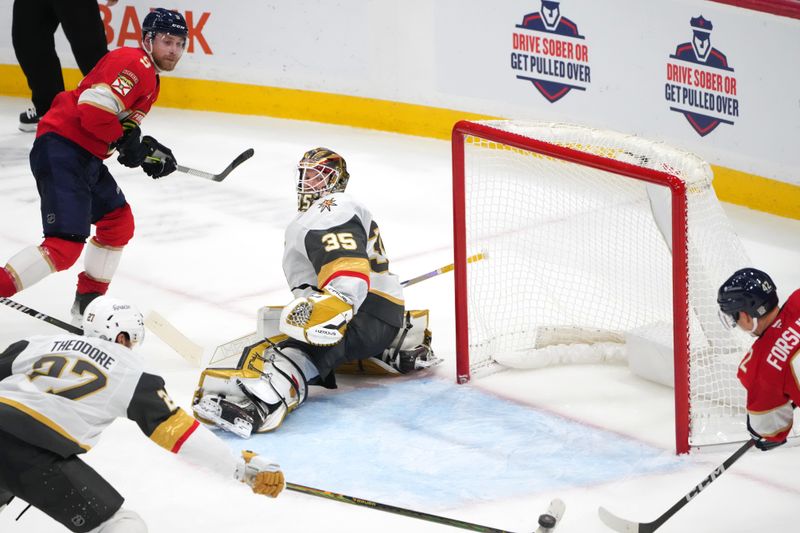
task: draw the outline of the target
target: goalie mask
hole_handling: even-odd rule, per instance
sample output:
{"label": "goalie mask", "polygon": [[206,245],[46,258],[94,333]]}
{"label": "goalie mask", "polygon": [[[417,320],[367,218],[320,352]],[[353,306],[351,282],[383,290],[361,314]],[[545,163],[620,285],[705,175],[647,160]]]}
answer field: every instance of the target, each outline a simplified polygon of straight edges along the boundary
{"label": "goalie mask", "polygon": [[297,184],[298,204],[298,211],[306,211],[314,201],[328,194],[335,192],[344,192],[349,178],[345,160],[338,154],[326,148],[318,147],[306,152],[298,164],[298,180]]}

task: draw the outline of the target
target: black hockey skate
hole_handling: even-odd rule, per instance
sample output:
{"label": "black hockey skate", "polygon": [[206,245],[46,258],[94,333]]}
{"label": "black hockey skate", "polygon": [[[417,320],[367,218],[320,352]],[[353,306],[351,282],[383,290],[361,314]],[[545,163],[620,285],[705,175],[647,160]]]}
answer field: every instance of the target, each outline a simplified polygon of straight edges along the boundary
{"label": "black hockey skate", "polygon": [[425,344],[421,344],[410,350],[399,350],[384,356],[384,361],[402,374],[406,374],[413,371],[434,366],[442,361],[435,356],[431,348]]}
{"label": "black hockey skate", "polygon": [[25,132],[36,132],[40,118],[37,113],[35,108],[31,107],[24,112],[20,114],[19,130]]}
{"label": "black hockey skate", "polygon": [[85,293],[81,294],[76,292],[75,299],[72,306],[71,311],[73,325],[80,326],[82,322],[82,318],[85,310],[92,301],[102,295],[99,293]]}

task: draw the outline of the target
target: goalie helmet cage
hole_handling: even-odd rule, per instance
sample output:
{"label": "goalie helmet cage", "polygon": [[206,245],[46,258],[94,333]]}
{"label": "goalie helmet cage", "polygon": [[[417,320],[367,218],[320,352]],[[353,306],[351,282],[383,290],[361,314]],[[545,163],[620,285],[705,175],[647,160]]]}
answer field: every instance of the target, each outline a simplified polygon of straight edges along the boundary
{"label": "goalie helmet cage", "polygon": [[[724,329],[717,318],[716,292],[719,284],[735,270],[750,263],[714,193],[710,166],[695,155],[630,135],[573,125],[500,121],[460,122],[453,127],[452,139],[457,381],[461,383],[497,368],[498,360],[528,358],[535,361],[548,347],[566,350],[621,341],[628,333],[653,340],[673,349],[674,367],[676,452],[687,453],[690,447],[746,440],[744,391],[736,377],[736,369],[750,342],[746,335]],[[468,255],[485,252],[487,260],[466,266]],[[568,331],[569,340],[552,332]]]}

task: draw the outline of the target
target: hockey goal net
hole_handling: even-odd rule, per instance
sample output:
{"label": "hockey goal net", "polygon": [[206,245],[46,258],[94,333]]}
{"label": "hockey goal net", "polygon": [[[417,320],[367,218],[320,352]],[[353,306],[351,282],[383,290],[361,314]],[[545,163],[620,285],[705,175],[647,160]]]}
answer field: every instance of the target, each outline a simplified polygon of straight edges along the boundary
{"label": "hockey goal net", "polygon": [[[675,391],[676,450],[684,454],[691,447],[746,439],[744,392],[736,377],[736,368],[751,341],[739,332],[724,330],[717,317],[716,292],[719,285],[735,270],[750,263],[714,193],[710,166],[695,155],[633,136],[574,125],[489,121],[457,123],[453,131],[453,172],[456,302],[457,380],[461,383],[504,365],[527,368],[574,360],[600,361],[626,351],[626,338],[646,338],[668,350]],[[487,259],[467,264],[467,257],[483,253]]]}

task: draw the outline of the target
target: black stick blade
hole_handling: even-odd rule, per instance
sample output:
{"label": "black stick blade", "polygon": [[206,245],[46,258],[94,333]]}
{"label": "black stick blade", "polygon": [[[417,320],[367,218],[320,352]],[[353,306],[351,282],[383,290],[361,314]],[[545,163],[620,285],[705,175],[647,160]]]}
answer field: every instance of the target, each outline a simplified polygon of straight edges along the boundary
{"label": "black stick blade", "polygon": [[242,153],[233,160],[223,172],[217,175],[213,179],[213,181],[219,182],[223,180],[236,168],[244,162],[249,159],[254,155],[254,148],[249,148]]}

